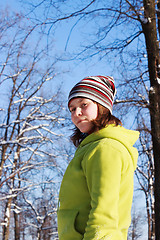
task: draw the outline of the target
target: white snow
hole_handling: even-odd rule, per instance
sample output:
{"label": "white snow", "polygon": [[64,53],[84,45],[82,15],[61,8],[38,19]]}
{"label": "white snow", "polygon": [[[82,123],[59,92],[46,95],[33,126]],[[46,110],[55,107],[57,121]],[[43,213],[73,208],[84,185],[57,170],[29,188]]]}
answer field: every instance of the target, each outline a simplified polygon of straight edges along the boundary
{"label": "white snow", "polygon": [[141,22],[144,24],[151,23],[151,21],[152,21],[150,17],[146,18],[141,18]]}
{"label": "white snow", "polygon": [[154,87],[150,87],[150,91],[151,93],[155,93],[155,91]]}
{"label": "white snow", "polygon": [[159,85],[160,83],[160,78],[157,77],[157,81]]}

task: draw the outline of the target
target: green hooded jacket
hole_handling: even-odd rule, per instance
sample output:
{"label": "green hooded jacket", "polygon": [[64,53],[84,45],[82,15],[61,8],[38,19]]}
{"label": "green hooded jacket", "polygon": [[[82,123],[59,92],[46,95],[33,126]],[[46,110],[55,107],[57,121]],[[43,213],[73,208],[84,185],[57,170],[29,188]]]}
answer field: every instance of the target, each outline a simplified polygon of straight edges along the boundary
{"label": "green hooded jacket", "polygon": [[59,195],[58,222],[58,228],[59,240],[121,240],[127,240],[127,234],[131,219],[131,209],[133,193],[133,186],[134,170],[136,169],[138,154],[137,150],[133,146],[139,136],[139,132],[128,130],[120,126],[109,125],[109,126],[87,136],[81,143],[77,149],[74,157],[68,166],[62,181]]}

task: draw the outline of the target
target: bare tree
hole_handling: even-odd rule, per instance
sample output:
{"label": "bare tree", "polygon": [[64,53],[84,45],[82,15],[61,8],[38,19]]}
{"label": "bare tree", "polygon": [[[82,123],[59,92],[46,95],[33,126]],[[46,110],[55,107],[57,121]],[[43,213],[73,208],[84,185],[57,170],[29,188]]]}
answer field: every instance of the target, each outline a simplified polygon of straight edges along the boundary
{"label": "bare tree", "polygon": [[[55,66],[56,60],[48,54],[49,44],[45,46],[43,40],[43,35],[38,32],[38,25],[34,26],[30,25],[27,18],[22,15],[17,14],[11,15],[2,12],[0,22],[1,35],[0,36],[0,50],[1,54],[0,67],[0,81],[1,101],[0,105],[1,115],[0,131],[1,135],[0,140],[0,151],[1,155],[0,166],[0,200],[5,206],[3,210],[0,214],[2,231],[1,235],[3,240],[11,239],[12,232],[15,240],[25,239],[25,232],[28,227],[29,221],[24,224],[25,206],[29,205],[37,220],[37,239],[50,239],[52,231],[55,231],[55,208],[57,200],[55,196],[47,194],[48,199],[44,198],[43,208],[39,197],[38,203],[40,208],[39,213],[28,198],[33,190],[41,188],[42,184],[48,185],[48,192],[54,181],[58,181],[58,174],[53,160],[57,157],[56,153],[53,148],[61,134],[56,129],[61,124],[62,118],[62,97],[60,92],[54,83],[55,75]],[[39,178],[43,173],[44,179]],[[52,168],[52,175],[48,170]],[[42,231],[46,233],[41,237]],[[13,226],[14,231],[11,231],[11,226]],[[42,171],[45,167],[46,172]],[[38,190],[36,194],[40,194]]]}
{"label": "bare tree", "polygon": [[143,230],[142,230],[143,214],[142,212],[137,212],[135,211],[137,210],[133,209],[132,216],[132,220],[131,225],[129,229],[128,240],[136,240],[141,239]]}

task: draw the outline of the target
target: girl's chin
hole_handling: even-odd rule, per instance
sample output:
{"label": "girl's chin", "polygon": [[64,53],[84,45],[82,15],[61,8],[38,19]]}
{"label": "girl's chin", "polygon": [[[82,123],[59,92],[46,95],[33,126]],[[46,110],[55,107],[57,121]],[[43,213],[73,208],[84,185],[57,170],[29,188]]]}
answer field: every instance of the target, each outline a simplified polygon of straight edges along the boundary
{"label": "girl's chin", "polygon": [[93,126],[92,122],[84,120],[85,121],[81,121],[81,122],[77,124],[77,128],[83,133],[89,133],[91,130],[92,132]]}
{"label": "girl's chin", "polygon": [[78,127],[79,130],[83,133],[88,133],[92,132],[93,126],[91,127],[86,128],[88,127]]}

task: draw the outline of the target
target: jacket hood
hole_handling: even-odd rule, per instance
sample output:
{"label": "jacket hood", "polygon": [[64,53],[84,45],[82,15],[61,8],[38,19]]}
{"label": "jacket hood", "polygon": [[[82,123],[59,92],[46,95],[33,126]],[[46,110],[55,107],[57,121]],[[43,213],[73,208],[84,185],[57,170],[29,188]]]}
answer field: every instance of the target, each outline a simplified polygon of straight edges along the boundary
{"label": "jacket hood", "polygon": [[137,131],[130,130],[123,128],[125,127],[119,126],[110,125],[102,129],[87,136],[81,143],[78,148],[83,146],[89,143],[100,140],[100,139],[107,138],[113,139],[118,141],[126,147],[130,154],[132,158],[134,169],[136,169],[138,156],[138,152],[136,148],[133,147],[133,146],[138,139],[139,137],[139,132]]}

